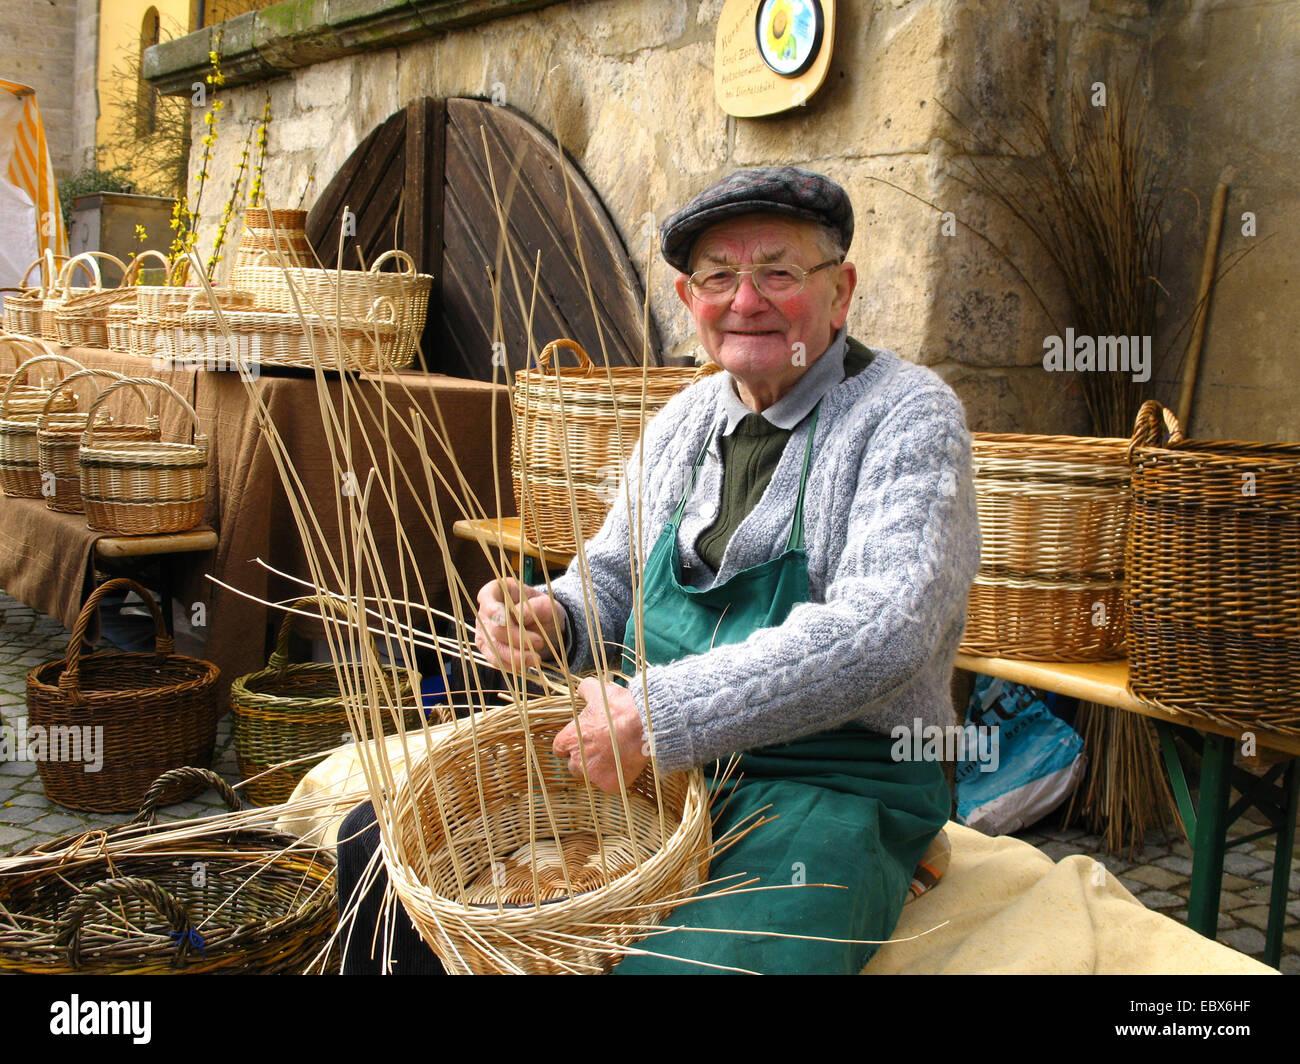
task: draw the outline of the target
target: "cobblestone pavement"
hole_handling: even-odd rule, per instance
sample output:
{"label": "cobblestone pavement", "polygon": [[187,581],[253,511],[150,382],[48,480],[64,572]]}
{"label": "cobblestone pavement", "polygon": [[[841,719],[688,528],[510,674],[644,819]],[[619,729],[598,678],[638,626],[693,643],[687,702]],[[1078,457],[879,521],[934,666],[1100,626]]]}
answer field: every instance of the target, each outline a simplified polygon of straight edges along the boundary
{"label": "cobblestone pavement", "polygon": [[[1191,875],[1191,849],[1181,835],[1153,835],[1134,862],[1101,852],[1101,839],[1076,828],[1061,828],[1050,818],[1017,835],[1055,860],[1076,853],[1092,856],[1105,865],[1145,906],[1185,922]],[[125,821],[130,814],[99,815],[66,810],[47,801],[34,762],[0,761],[0,854],[13,852],[58,835],[87,828],[108,827]],[[1218,940],[1242,952],[1262,960],[1273,856],[1273,839],[1262,839],[1229,851],[1226,859]],[[58,624],[0,593],[0,718],[11,727],[25,714],[25,677],[29,668],[65,654],[68,633]],[[1300,973],[1300,863],[1296,861],[1290,873],[1291,900],[1281,969],[1286,974]],[[220,724],[215,768],[230,782],[238,780],[229,715]],[[218,797],[209,792],[161,811],[161,821],[199,816],[222,807]],[[114,641],[149,638],[149,624],[122,618],[113,623],[108,616],[104,622]],[[1231,834],[1249,834],[1260,825],[1238,821]]]}

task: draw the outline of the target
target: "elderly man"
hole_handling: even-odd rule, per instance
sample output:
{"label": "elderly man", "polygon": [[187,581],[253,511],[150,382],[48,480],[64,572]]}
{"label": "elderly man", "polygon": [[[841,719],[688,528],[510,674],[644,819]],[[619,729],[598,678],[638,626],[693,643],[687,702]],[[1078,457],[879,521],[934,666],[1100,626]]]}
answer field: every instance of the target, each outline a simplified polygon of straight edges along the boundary
{"label": "elderly man", "polygon": [[[739,755],[739,767],[715,805],[715,839],[769,817],[713,859],[709,878],[723,883],[675,910],[670,927],[616,967],[616,973],[674,972],[855,973],[894,929],[917,862],[950,813],[950,792],[940,763],[893,761],[891,728],[952,723],[949,678],[979,552],[967,433],[960,401],[933,372],[849,338],[845,325],[858,274],[844,256],[853,234],[852,207],[843,188],[823,176],[793,167],[738,171],[696,197],[663,224],[660,244],[706,352],[723,370],[678,394],[646,427],[638,447],[645,455],[640,501],[620,493],[603,526],[585,546],[596,616],[588,616],[577,563],[545,589],[492,582],[480,591],[476,641],[484,654],[517,667],[563,651],[574,673],[595,665],[592,636],[599,629],[630,683],[595,676],[581,681],[581,727],[560,732],[554,750],[601,789],[618,788],[617,762],[629,782],[647,765],[651,732],[660,771],[684,769]],[[628,555],[628,536],[640,526],[653,538],[644,571],[642,629],[638,634]],[[524,595],[522,630],[504,601]],[[643,456],[634,453],[626,469],[633,477]]]}

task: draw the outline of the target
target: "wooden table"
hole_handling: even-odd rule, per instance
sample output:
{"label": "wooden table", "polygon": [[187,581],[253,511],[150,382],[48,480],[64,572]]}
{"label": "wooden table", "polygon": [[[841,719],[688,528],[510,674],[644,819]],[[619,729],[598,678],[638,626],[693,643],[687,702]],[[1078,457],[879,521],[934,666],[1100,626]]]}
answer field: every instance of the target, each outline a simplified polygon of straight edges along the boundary
{"label": "wooden table", "polygon": [[459,538],[479,542],[493,549],[502,548],[516,557],[516,570],[524,583],[532,584],[541,580],[542,574],[536,563],[544,558],[552,575],[567,568],[573,557],[572,553],[548,549],[544,551],[524,538],[520,516],[456,521],[453,525],[453,534]]}
{"label": "wooden table", "polygon": [[[1253,733],[1258,746],[1283,758],[1260,778],[1233,765],[1233,747],[1243,740],[1243,731],[1191,715],[1175,715],[1137,700],[1129,690],[1127,661],[1083,664],[1031,662],[957,654],[956,667],[1149,717],[1155,723],[1167,771],[1193,850],[1193,871],[1187,925],[1209,938],[1216,938],[1225,850],[1271,834],[1277,834],[1264,962],[1276,968],[1280,962],[1300,785],[1300,739],[1264,731]],[[1251,807],[1260,810],[1270,822],[1270,827],[1228,842],[1227,829]],[[1200,753],[1199,801],[1194,804],[1176,736]],[[1230,790],[1235,786],[1241,797],[1229,808]]]}
{"label": "wooden table", "polygon": [[103,536],[95,542],[96,559],[103,563],[126,563],[143,558],[157,558],[159,563],[159,594],[163,607],[162,611],[168,633],[174,635],[174,621],[172,605],[175,594],[176,575],[172,559],[177,555],[205,553],[214,550],[218,543],[217,533],[208,526],[183,532],[157,535],[122,536]]}

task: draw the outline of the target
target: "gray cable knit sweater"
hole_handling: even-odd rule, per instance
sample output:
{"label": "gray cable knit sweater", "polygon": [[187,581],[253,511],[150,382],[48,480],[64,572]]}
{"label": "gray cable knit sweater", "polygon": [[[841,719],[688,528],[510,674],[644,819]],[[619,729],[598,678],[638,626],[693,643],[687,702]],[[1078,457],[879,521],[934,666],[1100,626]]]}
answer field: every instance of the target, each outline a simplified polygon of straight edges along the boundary
{"label": "gray cable knit sweater", "polygon": [[[886,735],[895,724],[951,724],[950,675],[980,550],[968,438],[961,401],[933,372],[880,349],[868,368],[832,387],[822,402],[804,503],[811,600],[795,607],[782,625],[753,632],[746,640],[645,670],[656,753],[663,771],[679,770],[750,748],[784,742],[856,721]],[[628,538],[636,528],[637,463],[645,447],[641,558],[647,558],[685,487],[693,459],[708,433],[711,443],[680,527],[679,551],[688,570],[684,582],[710,587],[715,577],[693,546],[716,514],[721,490],[721,388],[730,386],[730,375],[717,372],[678,394],[652,419],[626,468],[634,507],[631,516],[622,487],[603,526],[586,544],[596,609],[606,643],[620,642],[632,607]],[[793,517],[808,419],[791,434],[766,492],[729,539],[716,580],[777,556],[784,547]],[[566,573],[552,580],[552,591],[569,615],[569,666],[575,673],[595,665],[576,558]],[[639,675],[629,685],[644,721],[648,715]],[[609,662],[617,668],[621,650],[608,646]]]}

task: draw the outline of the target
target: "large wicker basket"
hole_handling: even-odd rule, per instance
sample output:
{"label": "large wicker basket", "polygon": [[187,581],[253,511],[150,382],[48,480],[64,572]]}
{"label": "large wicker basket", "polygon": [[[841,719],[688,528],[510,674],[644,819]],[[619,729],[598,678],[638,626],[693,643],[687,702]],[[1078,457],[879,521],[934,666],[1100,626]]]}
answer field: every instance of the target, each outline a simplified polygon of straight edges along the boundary
{"label": "large wicker basket", "polygon": [[[98,531],[130,535],[160,534],[190,530],[203,521],[207,495],[208,449],[207,437],[199,431],[198,416],[189,402],[167,383],[147,378],[124,378],[109,385],[95,398],[79,453],[82,498],[89,527]],[[162,390],[183,407],[193,427],[193,442],[152,439],[122,439],[101,435],[95,416],[99,408],[116,390],[129,387],[137,390],[147,387]]]}
{"label": "large wicker basket", "polygon": [[[313,767],[312,756],[323,754],[350,740],[349,719],[332,662],[291,663],[289,642],[296,615],[289,612],[281,622],[276,647],[265,668],[236,679],[230,693],[236,751],[245,794],[258,806],[286,802],[303,776]],[[383,735],[398,731],[396,715],[399,711],[408,731],[420,726],[419,700],[408,678],[396,696],[388,695],[385,700],[389,708],[383,715]],[[334,609],[346,618],[333,599],[318,597],[297,600],[290,609]]]}
{"label": "large wicker basket", "polygon": [[11,377],[0,399],[0,487],[8,497],[39,498],[42,494],[37,434],[42,413],[62,414],[76,411],[77,399],[75,395],[62,391],[19,385],[30,370],[39,364],[50,363],[64,365],[78,371],[85,368],[73,359],[57,354],[41,354],[24,361]]}
{"label": "large wicker basket", "polygon": [[981,567],[970,594],[962,651],[973,654],[1045,661],[1097,661],[1124,656],[1123,559],[1129,514],[1127,439],[975,433],[972,442],[975,487],[981,534]]}
{"label": "large wicker basket", "polygon": [[[596,367],[580,344],[566,338],[549,343],[538,355],[538,369],[517,371],[513,391],[512,476],[516,506],[522,516],[524,536],[532,544],[550,551],[571,552],[600,528],[616,496],[623,470],[645,425],[675,394],[718,367],[712,362],[703,367]],[[574,368],[559,368],[558,355],[561,350],[571,350],[580,363]],[[579,525],[575,531],[573,512],[576,505]],[[642,407],[643,379],[646,393]]]}
{"label": "large wicker basket", "polygon": [[305,974],[320,971],[338,918],[334,859],[328,853],[288,835],[258,827],[218,822],[204,828],[186,823],[192,837],[177,838],[179,825],[154,826],[155,808],[167,791],[217,788],[231,810],[239,810],[239,800],[219,775],[189,766],[167,772],[149,788],[139,812],[129,823],[91,834],[67,836],[23,852],[15,869],[0,875],[0,973],[116,975],[127,974]]}
{"label": "large wicker basket", "polygon": [[[618,960],[619,948],[636,941],[706,881],[712,841],[707,788],[699,770],[661,777],[662,795],[658,795],[649,769],[628,789],[626,806],[622,796],[598,791],[572,776],[550,747],[557,733],[573,719],[568,699],[545,699],[528,706],[526,727],[516,706],[485,712],[421,758],[398,783],[391,807],[394,812],[394,837],[385,841],[385,862],[397,894],[421,934],[451,973],[464,974],[515,972],[546,974],[606,971]],[[665,819],[661,826],[657,807],[661,797]]]}
{"label": "large wicker basket", "polygon": [[[1194,440],[1184,438],[1174,416],[1151,400],[1139,412],[1132,446],[1134,515],[1127,558],[1131,691],[1146,703],[1241,729],[1263,729],[1300,736],[1300,444]],[[1158,445],[1162,413],[1169,441]]]}
{"label": "large wicker basket", "polygon": [[[276,265],[267,258],[237,266],[232,280],[236,287],[254,291],[258,309],[323,321],[328,326],[341,319],[343,323],[375,321],[378,302],[383,300],[391,310],[392,336],[380,367],[404,368],[414,363],[426,322],[432,275],[418,273],[414,260],[403,250],[391,250],[377,257],[369,270],[335,270]],[[391,260],[401,267],[396,271],[384,271],[383,266]]]}
{"label": "large wicker basket", "polygon": [[[84,759],[42,759],[37,767],[49,799],[70,808],[100,812],[115,812],[138,808],[153,781],[169,768],[209,765],[213,753],[218,719],[217,686],[220,671],[210,662],[174,653],[173,638],[167,634],[161,610],[149,590],[131,579],[117,578],[103,583],[90,594],[74,625],[65,658],[32,668],[27,677],[28,726],[44,728],[46,735],[82,736],[83,729],[96,728],[101,766],[90,772]],[[83,657],[82,647],[100,602],[108,593],[128,589],[142,596],[155,622],[155,651],[151,653],[105,650]],[[164,803],[183,800],[203,788],[185,784],[168,791]]]}
{"label": "large wicker basket", "polygon": [[[71,374],[53,389],[37,422],[37,443],[41,490],[48,508],[59,512],[85,513],[80,491],[80,445],[90,414],[82,412],[55,413],[53,408],[62,390],[83,379],[123,380],[123,375],[109,370],[89,368]],[[134,389],[146,411],[144,424],[116,423],[106,411],[98,414],[97,439],[158,440],[160,436],[158,417],[152,411],[146,395],[137,385]]]}

